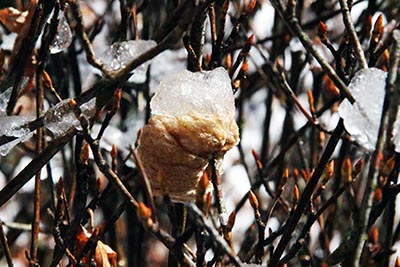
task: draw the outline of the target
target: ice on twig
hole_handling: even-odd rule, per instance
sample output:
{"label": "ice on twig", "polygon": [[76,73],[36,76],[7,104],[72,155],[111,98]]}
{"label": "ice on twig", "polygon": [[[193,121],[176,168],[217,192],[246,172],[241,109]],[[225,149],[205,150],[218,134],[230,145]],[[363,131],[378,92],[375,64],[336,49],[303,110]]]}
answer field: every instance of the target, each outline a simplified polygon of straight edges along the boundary
{"label": "ice on twig", "polygon": [[12,141],[7,143],[0,146],[0,155],[5,156],[10,152],[12,148],[13,148],[20,143],[22,143],[26,141],[31,138],[34,134],[34,132],[29,132],[29,133],[16,139]]}
{"label": "ice on twig", "polygon": [[[70,98],[62,101],[47,111],[44,117],[44,125],[57,137],[69,130],[71,127],[75,127],[79,130],[81,130],[80,123],[72,109],[70,105]],[[93,114],[95,109],[95,99],[93,99],[80,106],[81,112],[87,119],[94,115]]]}
{"label": "ice on twig", "polygon": [[[152,40],[129,40],[131,41],[118,42],[113,44],[109,47],[100,55],[99,60],[104,66],[107,71],[118,71],[124,68],[127,64],[135,59],[152,48],[156,46],[156,42]],[[148,64],[143,64],[135,69],[135,73],[140,72],[145,73]]]}
{"label": "ice on twig", "polygon": [[144,166],[145,173],[148,175],[154,194],[159,195],[168,194],[173,201],[185,202],[195,199],[197,184],[210,160],[215,157],[220,161],[227,150],[231,149],[239,141],[238,128],[234,117],[235,115],[234,97],[231,87],[231,81],[225,69],[218,68],[212,71],[193,73],[185,70],[162,81],[150,105],[152,114],[149,122],[144,128],[139,140],[138,154]]}
{"label": "ice on twig", "polygon": [[375,149],[380,123],[385,92],[386,81],[387,73],[377,68],[370,68],[359,71],[350,82],[349,89],[351,93],[357,101],[352,105],[346,100],[342,102],[339,108],[339,114],[341,118],[343,118],[344,125],[347,131],[361,146],[370,151]]}
{"label": "ice on twig", "polygon": [[2,93],[0,93],[0,117],[6,116],[6,110],[8,102],[11,96],[12,91],[12,87],[11,87],[7,89]]}
{"label": "ice on twig", "polygon": [[50,53],[53,54],[59,53],[70,46],[72,42],[72,32],[63,12],[60,12],[58,17],[59,23],[58,21],[58,26],[56,34],[52,43],[50,46]]}
{"label": "ice on twig", "polygon": [[18,144],[27,140],[32,137],[34,133],[29,130],[25,125],[34,119],[30,116],[6,116],[4,117],[0,117],[0,136],[16,137],[17,139],[7,143],[0,146],[0,155],[4,156],[9,153],[12,148]]}

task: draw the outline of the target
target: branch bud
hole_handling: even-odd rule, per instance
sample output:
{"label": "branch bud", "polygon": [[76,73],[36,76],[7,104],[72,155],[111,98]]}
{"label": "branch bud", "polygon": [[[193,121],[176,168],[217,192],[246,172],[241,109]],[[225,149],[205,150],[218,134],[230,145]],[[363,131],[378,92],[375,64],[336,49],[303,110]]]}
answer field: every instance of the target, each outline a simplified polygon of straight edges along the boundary
{"label": "branch bud", "polygon": [[248,195],[249,201],[251,205],[254,210],[258,210],[259,206],[259,204],[258,200],[256,196],[252,191],[251,189],[248,193]]}

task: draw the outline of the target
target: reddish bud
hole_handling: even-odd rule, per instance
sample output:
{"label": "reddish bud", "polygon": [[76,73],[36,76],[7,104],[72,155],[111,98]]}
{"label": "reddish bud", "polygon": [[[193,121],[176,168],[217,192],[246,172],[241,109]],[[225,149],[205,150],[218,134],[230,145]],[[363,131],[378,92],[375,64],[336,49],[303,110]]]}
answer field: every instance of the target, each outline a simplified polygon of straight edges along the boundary
{"label": "reddish bud", "polygon": [[340,92],[334,83],[329,77],[325,75],[323,78],[324,90],[325,88],[324,92],[327,98],[329,99],[338,97],[340,94]]}
{"label": "reddish bud", "polygon": [[264,167],[263,166],[259,158],[259,156],[256,150],[252,149],[252,154],[254,158],[258,169],[260,170]]}
{"label": "reddish bud", "polygon": [[[228,53],[225,58],[225,66],[228,70],[229,69],[232,67],[232,57],[231,53]],[[210,59],[211,61],[211,57],[210,55]],[[208,53],[207,55],[209,55]],[[208,61],[209,63],[209,60]]]}
{"label": "reddish bud", "polygon": [[247,6],[247,12],[250,13],[253,11],[257,3],[257,1],[255,0],[251,0]]}
{"label": "reddish bud", "polygon": [[381,202],[382,198],[382,192],[381,187],[380,189],[379,187],[375,189],[373,197],[373,202],[375,203],[377,203]]}
{"label": "reddish bud", "polygon": [[325,23],[321,21],[319,23],[318,31],[318,35],[321,40],[321,41],[325,41],[327,38],[327,27]]}
{"label": "reddish bud", "polygon": [[284,187],[286,184],[288,180],[289,176],[289,171],[286,167],[281,178],[281,180],[280,187]]}
{"label": "reddish bud", "polygon": [[211,54],[207,53],[205,57],[206,63],[208,64],[211,60]]}
{"label": "reddish bud", "polygon": [[376,245],[378,244],[379,240],[379,230],[377,226],[375,224],[370,230],[368,236],[368,241],[373,244]]}
{"label": "reddish bud", "polygon": [[69,103],[72,108],[76,108],[78,105],[75,99],[74,98],[70,98]]}
{"label": "reddish bud", "polygon": [[292,199],[294,204],[297,204],[299,200],[300,195],[298,186],[297,185],[296,183],[293,188]]}
{"label": "reddish bud", "polygon": [[89,144],[85,143],[85,144],[82,149],[80,156],[80,158],[83,163],[83,164],[88,165],[89,157]]}
{"label": "reddish bud", "polygon": [[141,219],[146,220],[150,218],[152,214],[152,212],[150,208],[146,206],[143,202],[139,202],[137,207],[138,215]]}
{"label": "reddish bud", "polygon": [[330,160],[332,161],[329,161],[325,169],[325,178],[326,180],[330,180],[332,178],[334,171],[334,160]]}
{"label": "reddish bud", "polygon": [[391,173],[394,168],[395,164],[395,157],[393,156],[386,160],[386,161],[383,166],[381,172],[383,176],[388,177]]}
{"label": "reddish bud", "polygon": [[344,161],[342,166],[341,171],[342,178],[345,184],[353,183],[352,182],[352,165],[351,161],[349,157],[346,157]]}
{"label": "reddish bud", "polygon": [[112,158],[114,158],[114,160],[117,156],[118,150],[115,144],[113,144],[111,149],[111,153],[110,153]]}
{"label": "reddish bud", "polygon": [[241,67],[241,72],[245,73],[249,70],[248,69],[249,64],[247,59],[245,60],[244,61]]}
{"label": "reddish bud", "polygon": [[395,267],[400,267],[400,261],[399,257],[396,257],[395,263]]}
{"label": "reddish bud", "polygon": [[380,14],[377,19],[374,25],[374,27],[372,33],[372,38],[375,43],[378,43],[382,36],[384,31],[383,18],[382,14]]}
{"label": "reddish bud", "polygon": [[228,222],[227,224],[227,228],[231,230],[233,227],[235,223],[236,217],[236,212],[234,211],[233,210],[229,216]]}
{"label": "reddish bud", "polygon": [[310,111],[313,115],[315,112],[315,106],[313,94],[311,90],[309,90],[308,93],[308,100]]}
{"label": "reddish bud", "polygon": [[361,158],[362,159],[358,160],[354,167],[354,174],[357,175],[361,172],[364,166],[364,160]]}
{"label": "reddish bud", "polygon": [[259,206],[259,204],[258,200],[256,196],[252,191],[251,189],[248,193],[248,195],[249,201],[254,210],[258,210]]}
{"label": "reddish bud", "polygon": [[42,73],[43,80],[46,85],[48,88],[52,88],[53,86],[51,78],[47,72],[44,69]]}

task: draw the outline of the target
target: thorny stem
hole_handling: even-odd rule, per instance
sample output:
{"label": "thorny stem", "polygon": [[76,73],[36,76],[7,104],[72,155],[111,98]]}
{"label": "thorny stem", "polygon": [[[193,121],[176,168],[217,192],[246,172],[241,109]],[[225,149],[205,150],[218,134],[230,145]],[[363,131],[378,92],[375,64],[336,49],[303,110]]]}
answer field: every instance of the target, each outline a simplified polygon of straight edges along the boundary
{"label": "thorny stem", "polygon": [[291,238],[291,236],[296,227],[312,196],[312,194],[324,170],[326,165],[335,149],[337,144],[344,129],[343,121],[340,120],[326,147],[324,152],[321,157],[318,164],[315,169],[304,190],[300,198],[297,206],[290,217],[288,218],[283,235],[274,252],[272,256],[271,255],[271,260],[268,266],[270,267],[274,267],[278,266],[279,260]]}

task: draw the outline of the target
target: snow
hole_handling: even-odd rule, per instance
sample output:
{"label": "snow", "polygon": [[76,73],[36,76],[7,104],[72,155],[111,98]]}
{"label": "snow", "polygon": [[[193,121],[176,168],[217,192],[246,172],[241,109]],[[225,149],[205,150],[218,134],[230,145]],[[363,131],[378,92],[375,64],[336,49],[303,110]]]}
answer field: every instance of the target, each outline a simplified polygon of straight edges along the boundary
{"label": "snow", "polygon": [[[156,42],[152,40],[132,40],[128,41],[120,42],[113,43],[110,47],[106,48],[100,56],[99,60],[105,67],[106,71],[117,71],[124,68],[127,64],[149,50],[156,46]],[[147,64],[143,64],[135,70],[135,73],[145,73],[149,62],[145,63]]]}
{"label": "snow", "polygon": [[58,17],[59,21],[58,25],[57,32],[51,45],[50,46],[50,53],[53,54],[59,53],[70,46],[72,42],[72,34],[71,29],[67,21],[63,12],[60,12]]}
{"label": "snow", "polygon": [[214,70],[194,73],[186,70],[172,76],[161,82],[158,91],[152,99],[150,105],[153,114],[167,116],[178,116],[196,113],[202,116],[218,116],[231,118],[235,115],[234,98],[231,86],[231,82],[228,74],[224,68],[221,67]]}
{"label": "snow", "polygon": [[374,150],[376,144],[380,122],[385,91],[386,79],[386,73],[380,69],[370,68],[358,72],[351,81],[349,85],[349,90],[356,100],[356,102],[352,105],[346,100],[343,101],[339,107],[339,115],[343,119],[346,130],[361,146],[370,151]]}

